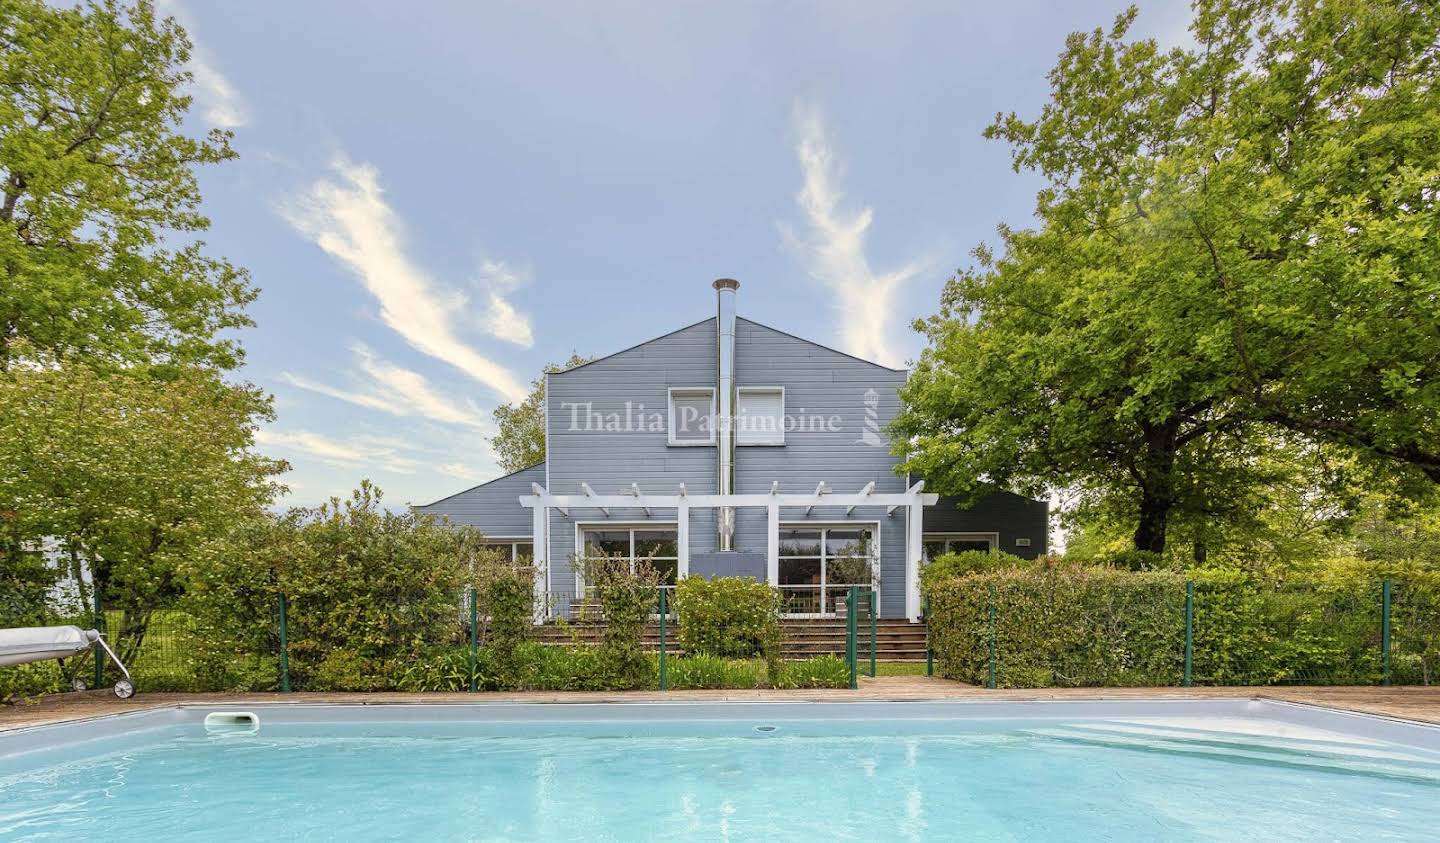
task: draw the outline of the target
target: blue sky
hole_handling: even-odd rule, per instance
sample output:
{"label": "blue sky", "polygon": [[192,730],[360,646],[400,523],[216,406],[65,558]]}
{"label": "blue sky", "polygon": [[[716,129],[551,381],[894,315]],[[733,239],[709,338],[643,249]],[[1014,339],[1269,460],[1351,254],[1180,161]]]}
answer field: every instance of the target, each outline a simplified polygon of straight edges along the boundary
{"label": "blue sky", "polygon": [[[499,474],[487,440],[494,406],[521,393],[547,362],[611,352],[711,315],[713,277],[738,277],[740,315],[870,358],[902,366],[921,351],[909,321],[934,310],[944,281],[1000,223],[1027,224],[1038,180],[1011,172],[1008,148],[979,136],[998,110],[1035,115],[1048,93],[1046,76],[1069,31],[1109,25],[1125,2],[893,3],[825,2],[737,3],[213,2],[170,0],[160,7],[186,24],[196,44],[194,124],[232,127],[241,160],[202,172],[210,249],[249,269],[262,294],[252,308],[244,376],[274,393],[278,419],[259,432],[261,450],[291,461],[289,504],[313,504],[371,477],[394,505],[427,502]],[[1137,31],[1172,44],[1184,37],[1185,3],[1144,2]]]}

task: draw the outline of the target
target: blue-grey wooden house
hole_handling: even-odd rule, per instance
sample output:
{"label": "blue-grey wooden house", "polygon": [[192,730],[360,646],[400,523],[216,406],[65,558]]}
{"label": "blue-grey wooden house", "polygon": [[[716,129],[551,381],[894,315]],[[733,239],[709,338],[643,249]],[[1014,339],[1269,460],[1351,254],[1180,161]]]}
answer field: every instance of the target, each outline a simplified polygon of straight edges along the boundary
{"label": "blue-grey wooden house", "polygon": [[851,584],[877,587],[882,617],[917,619],[921,610],[917,573],[930,557],[949,549],[997,549],[1031,558],[1046,551],[1048,504],[998,491],[966,510],[923,489],[923,481],[898,474],[885,427],[899,409],[898,391],[908,372],[869,362],[735,315],[736,281],[716,281],[717,315],[583,365],[546,376],[546,461],[415,509],[476,527],[518,559],[537,559],[537,589],[556,607],[555,595],[583,594],[581,558],[593,554],[652,560],[669,582],[687,575],[740,574],[764,579],[782,590],[788,613],[799,616],[831,616]]}

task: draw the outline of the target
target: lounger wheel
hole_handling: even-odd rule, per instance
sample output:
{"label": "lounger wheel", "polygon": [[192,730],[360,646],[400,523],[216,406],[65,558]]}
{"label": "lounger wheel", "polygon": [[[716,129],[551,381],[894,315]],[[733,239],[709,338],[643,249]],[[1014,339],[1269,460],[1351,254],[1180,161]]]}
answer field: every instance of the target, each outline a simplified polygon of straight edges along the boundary
{"label": "lounger wheel", "polygon": [[113,688],[115,696],[121,699],[127,699],[133,696],[135,692],[135,688],[132,682],[125,679],[116,682]]}
{"label": "lounger wheel", "polygon": [[83,678],[75,677],[71,681],[72,690],[76,692],[82,692],[88,690],[88,686]]}

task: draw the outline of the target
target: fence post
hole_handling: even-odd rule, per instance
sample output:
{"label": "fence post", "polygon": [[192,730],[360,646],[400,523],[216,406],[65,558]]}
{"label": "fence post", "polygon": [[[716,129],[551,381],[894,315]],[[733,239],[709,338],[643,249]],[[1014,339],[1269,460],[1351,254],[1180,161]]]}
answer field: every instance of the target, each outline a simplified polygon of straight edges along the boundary
{"label": "fence post", "polygon": [[848,591],[846,597],[846,657],[849,674],[849,687],[853,690],[858,688],[857,620],[856,616],[858,605],[856,587],[852,586]]}
{"label": "fence post", "polygon": [[1193,683],[1193,654],[1194,610],[1194,581],[1187,581],[1186,585],[1185,608],[1185,639],[1183,681],[1184,687],[1191,687]]}
{"label": "fence post", "polygon": [[[107,633],[103,611],[100,584],[92,577],[93,601],[93,608],[95,628],[102,636]],[[104,675],[106,654],[102,646],[97,642],[94,646],[94,659],[95,665],[94,688],[101,688],[104,684]]]}
{"label": "fence post", "polygon": [[996,669],[996,626],[997,610],[992,601],[988,611],[989,619],[988,665],[987,688],[992,689],[997,688]]}
{"label": "fence post", "polygon": [[477,671],[478,665],[478,599],[475,587],[471,585],[468,590],[469,594],[469,647],[468,662],[469,690],[472,694],[477,691],[478,681]]}
{"label": "fence post", "polygon": [[667,605],[666,590],[662,585],[659,589],[659,622],[660,644],[660,690],[664,691],[668,690],[667,661]]}
{"label": "fence post", "polygon": [[1391,618],[1392,596],[1392,580],[1387,577],[1382,581],[1382,612],[1381,635],[1382,675],[1382,685],[1387,686],[1391,685]]}
{"label": "fence post", "polygon": [[924,622],[926,657],[926,676],[934,676],[933,649],[931,644],[929,623],[930,619],[929,604],[929,599],[927,595],[922,605],[922,614]]}
{"label": "fence post", "polygon": [[878,605],[876,590],[872,587],[869,592],[870,632],[870,652],[869,677],[875,678],[877,671],[877,654],[878,642],[877,627],[878,623],[877,619]]}
{"label": "fence post", "polygon": [[281,691],[288,694],[291,690],[288,659],[287,598],[282,591],[278,598],[278,609],[280,648]]}

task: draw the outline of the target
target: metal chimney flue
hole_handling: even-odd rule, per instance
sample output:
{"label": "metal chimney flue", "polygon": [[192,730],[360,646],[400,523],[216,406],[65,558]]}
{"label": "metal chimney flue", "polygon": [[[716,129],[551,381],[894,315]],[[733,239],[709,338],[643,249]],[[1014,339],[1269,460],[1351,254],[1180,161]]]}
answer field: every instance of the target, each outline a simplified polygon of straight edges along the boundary
{"label": "metal chimney flue", "polygon": [[[736,299],[739,281],[721,278],[713,282],[713,286],[717,293],[717,370],[716,393],[717,400],[716,425],[718,493],[722,495],[734,494],[735,427],[736,393],[734,378]],[[718,550],[723,551],[734,551],[735,509],[729,506],[717,508],[718,534]]]}

